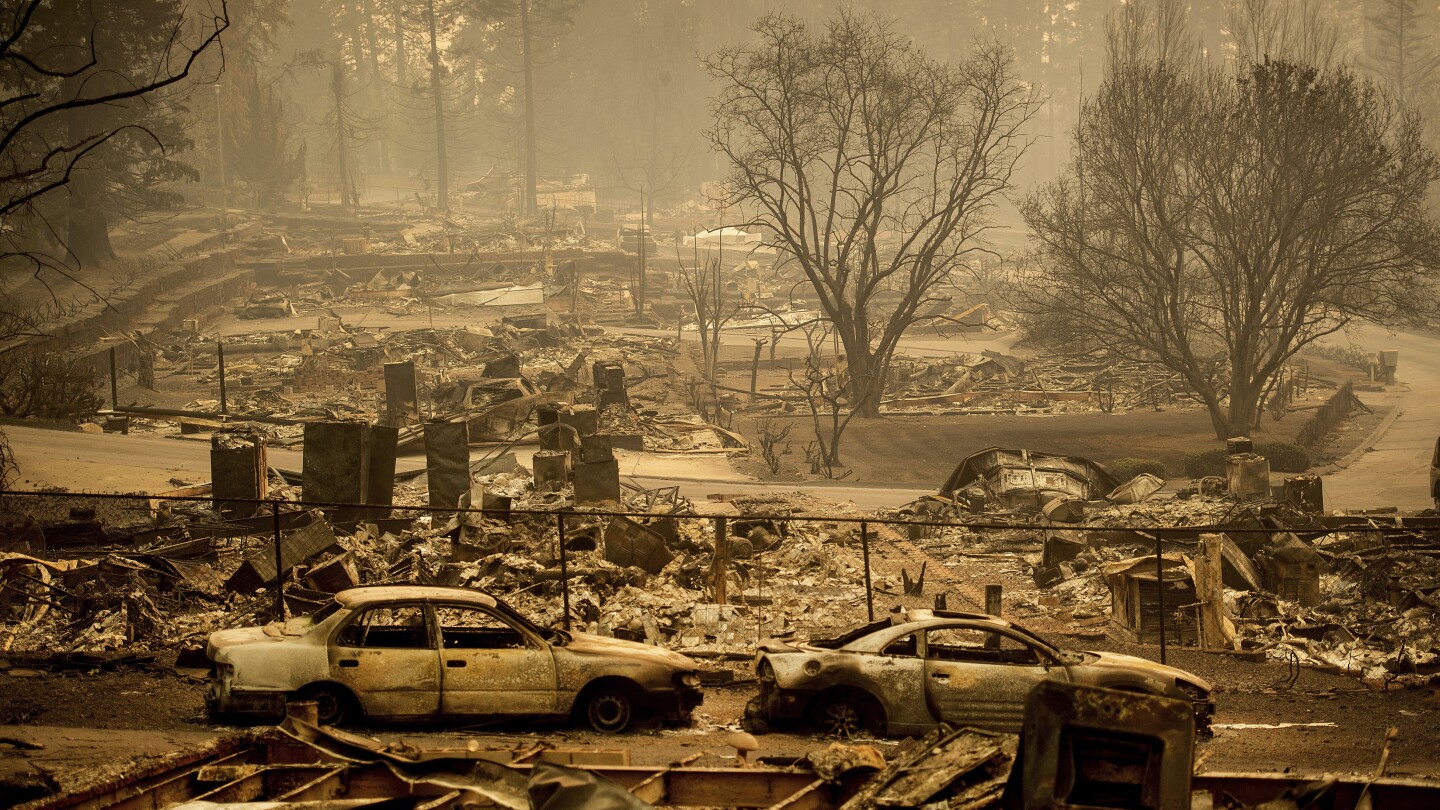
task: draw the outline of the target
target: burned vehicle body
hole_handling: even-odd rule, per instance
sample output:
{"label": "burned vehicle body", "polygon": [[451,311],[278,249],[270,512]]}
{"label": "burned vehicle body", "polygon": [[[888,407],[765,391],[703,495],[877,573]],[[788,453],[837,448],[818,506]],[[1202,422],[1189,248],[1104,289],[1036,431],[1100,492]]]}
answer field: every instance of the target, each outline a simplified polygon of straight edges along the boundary
{"label": "burned vehicle body", "polygon": [[310,616],[264,626],[219,631],[211,635],[207,649],[213,676],[207,702],[214,715],[278,718],[288,700],[315,700],[322,724],[338,724],[357,717],[409,721],[460,718],[576,718],[603,732],[621,732],[643,718],[685,722],[702,698],[695,663],[684,656],[652,646],[603,637],[540,628],[488,594],[461,588],[418,586],[368,586],[339,592],[333,602]]}
{"label": "burned vehicle body", "polygon": [[966,490],[979,489],[983,497],[975,500],[991,500],[1009,508],[1022,507],[1040,508],[1055,498],[1101,499],[1115,489],[1120,483],[1101,467],[1088,459],[1027,450],[1015,450],[991,447],[967,456],[953,471],[940,490],[941,496],[954,497],[963,495]]}
{"label": "burned vehicle body", "polygon": [[941,723],[1014,733],[1021,728],[1026,697],[1036,684],[1049,680],[1159,695],[1188,701],[1194,707],[1197,729],[1207,731],[1213,711],[1210,683],[1186,672],[1130,656],[1059,649],[1011,622],[982,614],[919,610],[895,613],[890,619],[862,626],[838,638],[798,644],[769,641],[762,644],[754,662],[761,693],[747,706],[746,721],[755,728],[771,725],[811,726],[833,735],[852,736],[863,731],[892,735],[921,734]]}

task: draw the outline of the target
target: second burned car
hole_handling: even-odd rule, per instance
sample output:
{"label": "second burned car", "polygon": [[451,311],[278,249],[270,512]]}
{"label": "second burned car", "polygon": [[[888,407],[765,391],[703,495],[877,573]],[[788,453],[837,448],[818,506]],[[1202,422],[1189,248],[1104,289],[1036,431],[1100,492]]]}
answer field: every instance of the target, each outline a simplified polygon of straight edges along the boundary
{"label": "second burned car", "polygon": [[770,640],[761,646],[755,662],[761,692],[746,709],[746,725],[757,732],[773,725],[801,725],[844,737],[864,733],[899,735],[924,733],[940,723],[1014,733],[1021,729],[1026,697],[1035,685],[1047,679],[1182,699],[1194,707],[1197,729],[1206,732],[1214,709],[1210,684],[1188,672],[1130,656],[1059,649],[1014,623],[988,615],[918,610],[897,612],[888,619],[861,627],[835,639],[792,644]]}

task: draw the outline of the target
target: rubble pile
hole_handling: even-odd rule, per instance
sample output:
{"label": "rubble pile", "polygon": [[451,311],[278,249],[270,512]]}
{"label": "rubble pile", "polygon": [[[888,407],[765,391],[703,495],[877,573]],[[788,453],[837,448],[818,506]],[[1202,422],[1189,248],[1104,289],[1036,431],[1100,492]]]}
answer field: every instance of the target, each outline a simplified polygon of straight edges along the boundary
{"label": "rubble pile", "polygon": [[1187,526],[1223,529],[1223,599],[1229,630],[1226,648],[1261,652],[1273,659],[1349,673],[1376,685],[1428,685],[1440,671],[1440,564],[1432,533],[1382,534],[1374,529],[1334,530],[1321,525],[1316,517],[1279,504],[1242,505],[1227,496],[1184,497],[1152,498],[1136,504],[1086,503],[1082,529],[1046,518],[1039,512],[993,507],[983,516],[1035,523],[1033,529],[972,530],[945,528],[916,541],[927,553],[953,567],[972,566],[976,554],[989,551],[993,572],[1036,583],[1037,591],[1009,594],[1010,606],[1020,616],[1051,618],[1082,639],[1104,632],[1123,640],[1156,643],[1157,620],[1148,615],[1123,616],[1121,588],[1137,588],[1141,614],[1153,610],[1156,533],[1165,552],[1165,602],[1169,643],[1191,645],[1203,643],[1195,585],[1195,560],[1202,555],[1198,532],[1175,532]]}
{"label": "rubble pile", "polygon": [[[813,632],[850,623],[864,604],[863,569],[852,532],[819,522],[746,521],[744,511],[796,512],[819,504],[809,498],[774,495],[735,504],[740,514],[729,521],[728,604],[715,604],[713,521],[691,517],[691,505],[682,499],[657,502],[652,492],[626,491],[622,509],[657,509],[655,518],[639,522],[566,511],[566,550],[572,626],[580,630],[652,643],[704,656],[745,656],[761,638]],[[204,502],[136,501],[151,505],[146,524],[82,534],[62,523],[20,519],[31,502],[7,501],[6,547],[19,547],[29,535],[34,551],[5,553],[0,559],[4,650],[19,652],[123,652],[200,647],[212,631],[276,618],[274,538],[269,514],[228,519]],[[288,616],[319,609],[337,591],[360,584],[423,583],[477,588],[495,594],[542,625],[561,625],[560,553],[555,519],[546,514],[406,515],[403,486],[391,516],[343,523],[317,510],[283,513],[284,598]],[[523,470],[476,478],[476,491],[506,495],[515,510],[575,509],[567,491],[537,492]],[[271,497],[294,497],[295,489],[277,482]],[[71,544],[60,549],[54,541],[68,537]]]}

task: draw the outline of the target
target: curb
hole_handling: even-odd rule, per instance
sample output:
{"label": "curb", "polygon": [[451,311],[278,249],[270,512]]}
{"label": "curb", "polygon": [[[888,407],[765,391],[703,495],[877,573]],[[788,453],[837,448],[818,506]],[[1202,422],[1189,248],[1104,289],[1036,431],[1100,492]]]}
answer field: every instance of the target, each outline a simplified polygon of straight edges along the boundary
{"label": "curb", "polygon": [[1400,415],[1404,412],[1404,408],[1397,403],[1381,423],[1354,449],[1338,460],[1329,465],[1320,475],[1324,475],[1346,469],[1357,461],[1361,456],[1370,451],[1373,447],[1393,425]]}

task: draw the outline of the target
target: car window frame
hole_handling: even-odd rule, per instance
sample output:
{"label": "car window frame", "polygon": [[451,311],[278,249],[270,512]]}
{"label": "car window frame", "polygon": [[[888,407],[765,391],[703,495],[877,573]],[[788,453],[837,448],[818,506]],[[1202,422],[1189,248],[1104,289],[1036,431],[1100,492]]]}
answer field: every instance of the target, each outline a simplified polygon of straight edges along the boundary
{"label": "car window frame", "polygon": [[[545,651],[551,646],[543,638],[539,637],[525,621],[517,622],[505,611],[481,604],[453,601],[436,601],[431,604],[437,648],[444,652],[444,635],[438,611],[445,607],[481,611],[517,631],[525,642],[523,649]],[[449,648],[450,653],[465,650],[497,650],[517,648]]]}
{"label": "car window frame", "polygon": [[[439,653],[438,625],[431,604],[424,600],[397,600],[390,602],[374,602],[352,607],[351,614],[338,623],[334,632],[330,637],[330,645],[350,650],[426,650]],[[344,633],[362,617],[371,610],[386,608],[413,607],[420,607],[424,622],[427,647],[376,647],[346,644],[341,639]]]}
{"label": "car window frame", "polygon": [[1010,632],[1011,628],[961,620],[954,620],[941,624],[936,624],[926,627],[917,648],[918,656],[925,661],[941,661],[945,659],[932,659],[929,654],[929,636],[932,631],[951,629],[966,629],[998,634],[1014,641],[1036,652],[1037,659],[1035,663],[1013,663],[1000,661],[992,662],[948,662],[957,664],[970,663],[992,663],[999,666],[1039,666],[1047,668],[1061,665],[1058,659],[1047,647],[1039,645],[1022,634]]}

